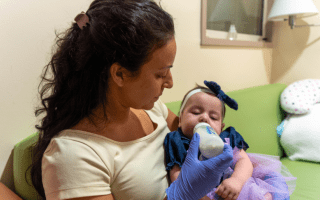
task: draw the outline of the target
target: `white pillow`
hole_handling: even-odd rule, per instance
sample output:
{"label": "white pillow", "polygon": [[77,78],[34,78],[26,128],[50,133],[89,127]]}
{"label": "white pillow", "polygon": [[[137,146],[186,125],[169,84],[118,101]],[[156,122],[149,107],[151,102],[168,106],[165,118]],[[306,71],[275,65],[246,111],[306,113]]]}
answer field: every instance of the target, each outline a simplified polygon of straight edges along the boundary
{"label": "white pillow", "polygon": [[320,102],[320,79],[305,79],[307,80],[303,80],[295,82],[291,84],[282,92],[281,97],[281,106],[287,113],[298,114],[302,114],[307,113],[312,109],[313,105]]}
{"label": "white pillow", "polygon": [[284,122],[283,127],[283,131],[281,137],[280,142],[290,160],[305,160],[309,161],[320,162],[320,103],[316,103],[313,107],[308,113],[301,115],[288,115]]}

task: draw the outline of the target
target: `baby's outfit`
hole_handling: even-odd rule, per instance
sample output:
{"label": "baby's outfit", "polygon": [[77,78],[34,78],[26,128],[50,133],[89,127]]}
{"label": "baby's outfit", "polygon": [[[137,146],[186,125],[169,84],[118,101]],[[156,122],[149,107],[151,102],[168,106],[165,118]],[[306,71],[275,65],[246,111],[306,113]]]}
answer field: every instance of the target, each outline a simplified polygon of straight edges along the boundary
{"label": "baby's outfit", "polygon": [[[252,153],[247,153],[247,154],[254,166],[252,177],[249,178],[244,185],[237,199],[240,200],[257,200],[264,199],[264,195],[268,192],[273,196],[273,200],[289,200],[291,195],[295,188],[296,183],[295,182],[296,178],[292,176],[288,169],[281,163],[279,157],[275,156]],[[168,133],[164,141],[166,160],[166,170],[169,172],[176,163],[181,168],[186,156],[191,140],[185,136],[180,128],[177,129],[179,130]],[[220,184],[224,180],[232,176],[235,165],[239,158],[239,153],[241,149],[247,150],[249,147],[243,138],[233,127],[229,127],[220,134],[221,139],[232,147],[233,151],[233,162],[231,166],[225,170],[221,178]],[[219,196],[215,192],[218,185],[206,195],[211,199],[218,200]],[[199,155],[200,157],[200,150]]]}

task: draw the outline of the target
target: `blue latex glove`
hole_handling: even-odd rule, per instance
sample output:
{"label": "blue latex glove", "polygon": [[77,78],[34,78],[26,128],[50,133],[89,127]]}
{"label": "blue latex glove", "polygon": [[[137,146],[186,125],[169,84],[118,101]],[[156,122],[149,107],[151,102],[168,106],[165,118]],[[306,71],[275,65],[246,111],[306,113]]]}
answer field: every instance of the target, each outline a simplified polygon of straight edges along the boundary
{"label": "blue latex glove", "polygon": [[205,161],[199,161],[198,156],[199,147],[199,143],[200,137],[198,133],[195,133],[191,141],[186,158],[182,167],[179,175],[176,181],[174,181],[166,191],[168,200],[196,200],[202,198],[216,186],[219,184],[222,173],[232,164],[233,157],[233,153],[232,149],[230,145],[225,144],[224,147],[223,153],[215,157],[209,159]]}

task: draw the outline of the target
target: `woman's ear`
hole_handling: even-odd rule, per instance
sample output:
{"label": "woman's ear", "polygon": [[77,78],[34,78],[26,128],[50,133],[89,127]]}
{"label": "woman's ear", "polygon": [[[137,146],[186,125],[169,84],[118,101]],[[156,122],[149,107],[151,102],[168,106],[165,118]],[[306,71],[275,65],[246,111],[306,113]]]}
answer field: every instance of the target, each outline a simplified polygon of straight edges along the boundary
{"label": "woman's ear", "polygon": [[110,75],[113,81],[120,87],[122,87],[124,84],[124,80],[126,76],[125,74],[126,69],[121,66],[121,65],[117,63],[113,63],[110,68]]}

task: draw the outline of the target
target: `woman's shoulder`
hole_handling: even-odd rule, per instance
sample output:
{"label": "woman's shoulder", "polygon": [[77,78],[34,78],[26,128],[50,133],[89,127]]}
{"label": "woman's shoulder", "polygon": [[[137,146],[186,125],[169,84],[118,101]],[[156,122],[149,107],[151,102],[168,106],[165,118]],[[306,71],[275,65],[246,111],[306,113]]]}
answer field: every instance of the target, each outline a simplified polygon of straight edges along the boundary
{"label": "woman's shoulder", "polygon": [[108,154],[115,154],[116,149],[116,145],[113,144],[112,141],[105,137],[92,133],[84,131],[69,129],[67,129],[62,131],[56,136],[52,138],[44,154],[49,154],[56,153],[67,156],[74,156],[74,157],[87,155],[89,154],[96,155],[101,158],[101,155],[108,156]]}
{"label": "woman's shoulder", "polygon": [[44,151],[44,156],[51,156],[54,154],[60,154],[64,156],[62,157],[73,156],[71,157],[78,156],[83,156],[89,153],[90,154],[98,145],[98,140],[96,140],[97,142],[92,142],[94,141],[91,137],[92,135],[89,136],[90,133],[84,133],[83,131],[67,129],[62,131],[56,136],[52,138],[45,152]]}
{"label": "woman's shoulder", "polygon": [[93,131],[82,129],[64,129],[66,130],[62,130],[57,136],[53,137],[53,139],[61,139],[73,141],[76,141],[84,143],[95,143],[108,142],[109,140],[109,139],[99,134],[97,134]]}
{"label": "woman's shoulder", "polygon": [[[92,142],[91,139],[81,132],[72,130],[64,130],[52,139],[47,149],[43,155],[42,162],[42,176],[43,184],[47,197],[52,197],[49,199],[58,199],[62,198],[66,200],[69,195],[79,194],[92,195],[103,187],[105,191],[104,194],[106,195],[111,193],[110,184],[112,175],[114,174],[113,163],[114,156],[106,144],[104,152],[102,146],[100,147],[99,142]],[[90,185],[90,191],[85,189]],[[68,190],[63,189],[61,188],[68,188]],[[86,142],[86,136],[88,140]]]}
{"label": "woman's shoulder", "polygon": [[51,166],[59,167],[60,171],[66,169],[71,166],[83,166],[85,169],[85,166],[101,166],[111,173],[112,165],[115,156],[117,152],[117,148],[101,136],[95,134],[89,133],[82,131],[68,129],[62,131],[56,136],[52,138],[46,150],[43,155],[42,167]]}

